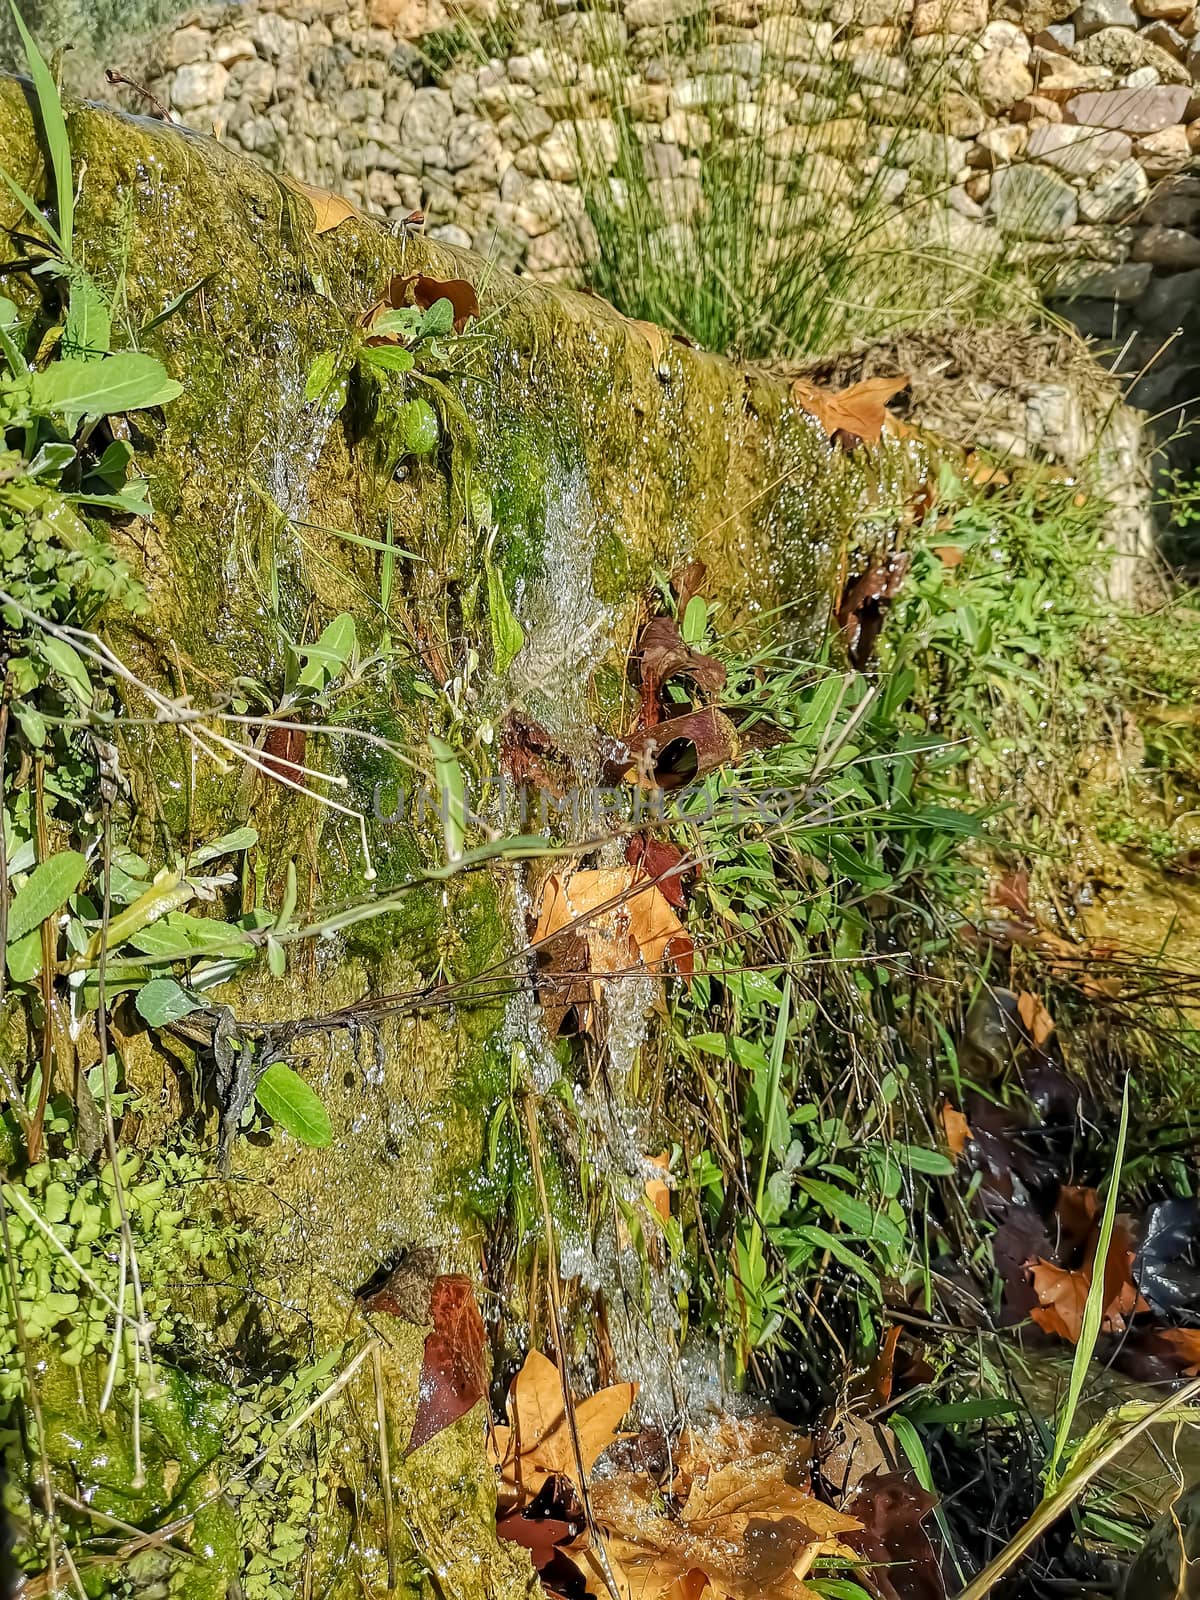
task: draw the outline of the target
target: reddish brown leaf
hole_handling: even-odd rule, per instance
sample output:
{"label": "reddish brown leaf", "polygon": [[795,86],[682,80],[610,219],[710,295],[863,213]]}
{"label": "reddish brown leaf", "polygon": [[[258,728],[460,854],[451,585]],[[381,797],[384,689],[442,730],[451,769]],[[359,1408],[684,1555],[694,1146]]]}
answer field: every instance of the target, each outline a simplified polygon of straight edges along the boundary
{"label": "reddish brown leaf", "polygon": [[275,724],[269,728],[263,745],[262,764],[266,771],[275,776],[286,778],[292,782],[299,782],[302,776],[299,769],[303,765],[306,746],[306,731],[302,728],[284,724]]}
{"label": "reddish brown leaf", "polygon": [[426,1339],[419,1383],[417,1410],[407,1452],[411,1453],[482,1401],[486,1391],[485,1331],[471,1279],[463,1275],[441,1275],[434,1280],[430,1296],[430,1316],[433,1326]]}
{"label": "reddish brown leaf", "polygon": [[964,1114],[947,1103],[942,1107],[941,1119],[949,1151],[957,1158],[962,1155],[973,1136],[969,1122]]}
{"label": "reddish brown leaf", "polygon": [[681,868],[680,864],[685,861],[685,852],[675,845],[639,834],[631,835],[627,845],[626,860],[630,865],[641,868],[642,873],[655,883],[669,903],[677,909],[685,909],[685,894],[683,880],[695,874],[695,867],[691,863]]}
{"label": "reddish brown leaf", "polygon": [[1030,992],[1021,992],[1017,998],[1017,1009],[1022,1024],[1037,1049],[1041,1049],[1054,1031],[1055,1024],[1043,1002]]}
{"label": "reddish brown leaf", "polygon": [[878,1406],[885,1406],[891,1399],[893,1385],[896,1350],[903,1329],[897,1324],[888,1329],[882,1338],[879,1349],[868,1370],[867,1377],[871,1393]]}
{"label": "reddish brown leaf", "polygon": [[1029,899],[1029,874],[1027,869],[1018,869],[1004,875],[991,889],[991,899],[995,905],[1011,911],[1022,921],[1032,923],[1033,919]]}
{"label": "reddish brown leaf", "polygon": [[910,384],[909,376],[887,378],[877,377],[863,380],[840,391],[829,391],[801,377],[792,383],[792,394],[797,403],[817,419],[828,436],[851,448],[859,441],[876,444],[880,441],[884,428],[892,422],[885,409],[887,401]]}
{"label": "reddish brown leaf", "polygon": [[440,299],[450,299],[454,312],[454,331],[459,333],[463,332],[469,320],[479,317],[479,303],[475,288],[469,281],[462,279],[443,280],[420,273],[392,280],[392,289],[398,291],[399,296],[392,304],[401,305],[407,303],[407,293],[411,289],[413,302],[424,312]]}
{"label": "reddish brown leaf", "polygon": [[643,787],[669,789],[677,788],[701,779],[711,772],[737,758],[739,747],[737,731],[731,720],[715,707],[707,707],[647,728],[626,741],[631,758],[630,775]]}
{"label": "reddish brown leaf", "polygon": [[1076,1255],[1085,1248],[1091,1239],[1101,1212],[1100,1197],[1093,1188],[1063,1184],[1060,1188],[1055,1205],[1055,1217],[1058,1233],[1054,1254],[1059,1261],[1070,1265]]}
{"label": "reddish brown leaf", "polygon": [[530,783],[561,797],[570,785],[572,772],[570,760],[561,749],[553,737],[540,723],[513,711],[506,719],[500,731],[500,752],[503,765],[509,776],[518,784]]}
{"label": "reddish brown leaf", "polygon": [[720,662],[688,645],[681,636],[677,622],[670,617],[656,617],[647,623],[640,634],[636,656],[639,663],[642,698],[642,725],[651,727],[661,719],[662,711],[660,696],[662,688],[669,679],[678,676],[688,677],[702,690],[715,693],[724,687],[726,679],[725,668]]}
{"label": "reddish brown leaf", "polygon": [[[1031,1277],[1039,1302],[1031,1312],[1032,1319],[1046,1332],[1074,1343],[1079,1341],[1085,1304],[1092,1280],[1099,1229],[1093,1231],[1083,1266],[1065,1269],[1043,1259],[1032,1264]],[[1129,1317],[1150,1309],[1134,1283],[1131,1270],[1134,1258],[1128,1226],[1119,1219],[1114,1228],[1105,1262],[1102,1330],[1112,1333],[1123,1332]]]}
{"label": "reddish brown leaf", "polygon": [[497,1520],[496,1531],[498,1538],[517,1544],[530,1551],[534,1567],[539,1571],[548,1566],[554,1558],[557,1546],[573,1537],[573,1529],[569,1523],[553,1518],[534,1518],[521,1513],[515,1513]]}
{"label": "reddish brown leaf", "polygon": [[873,1473],[864,1478],[847,1511],[863,1524],[861,1531],[844,1534],[844,1541],[873,1563],[870,1576],[883,1600],[944,1600],[946,1592],[938,1560],[921,1520],[932,1510],[937,1501],[906,1475]]}
{"label": "reddish brown leaf", "polygon": [[836,621],[845,638],[851,664],[860,669],[869,661],[882,626],[887,608],[898,592],[909,565],[908,554],[901,553],[890,556],[885,564],[874,566],[857,578],[847,583],[837,610]]}
{"label": "reddish brown leaf", "polygon": [[1200,1376],[1200,1328],[1148,1328],[1138,1330],[1122,1343],[1118,1361],[1123,1370],[1139,1381],[1149,1383],[1169,1381],[1179,1378]]}

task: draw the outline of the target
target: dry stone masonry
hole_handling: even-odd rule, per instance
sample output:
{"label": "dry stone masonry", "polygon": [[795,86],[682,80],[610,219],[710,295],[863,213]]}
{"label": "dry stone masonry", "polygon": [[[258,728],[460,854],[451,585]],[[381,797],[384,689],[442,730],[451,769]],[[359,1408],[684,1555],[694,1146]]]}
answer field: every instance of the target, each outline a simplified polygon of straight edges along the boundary
{"label": "dry stone masonry", "polygon": [[[928,242],[984,266],[1001,252],[1022,262],[1046,290],[1071,299],[1071,314],[1095,335],[1134,339],[1134,362],[1192,313],[1200,281],[1200,40],[1195,0],[971,0],[609,0],[290,0],[253,0],[192,13],[141,62],[151,92],[183,122],[218,136],[303,180],[341,190],[366,209],[399,220],[420,209],[432,237],[488,253],[510,268],[555,281],[575,281],[595,243],[580,183],[581,169],[607,183],[617,206],[624,194],[618,116],[627,116],[670,238],[704,210],[700,156],[712,138],[752,139],[768,159],[758,197],[770,224],[772,192],[799,181],[812,195],[813,219],[845,221],[868,203],[879,214],[880,249]],[[1169,358],[1151,374],[1145,403],[1159,408],[1190,375]]]}

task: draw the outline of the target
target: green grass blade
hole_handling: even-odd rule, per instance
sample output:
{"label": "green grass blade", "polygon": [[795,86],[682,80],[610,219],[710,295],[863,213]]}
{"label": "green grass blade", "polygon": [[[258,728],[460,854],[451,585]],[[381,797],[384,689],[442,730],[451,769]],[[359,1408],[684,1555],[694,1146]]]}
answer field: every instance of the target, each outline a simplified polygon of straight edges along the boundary
{"label": "green grass blade", "polygon": [[15,0],[8,0],[21,39],[36,94],[55,185],[58,231],[55,240],[65,257],[69,258],[72,250],[74,201],[70,143],[59,91],[48,66],[22,17]]}
{"label": "green grass blade", "polygon": [[33,199],[27,192],[4,167],[0,165],[0,178],[29,215],[35,224],[44,232],[59,251],[65,254],[61,238],[57,232]]}
{"label": "green grass blade", "polygon": [[1068,1442],[1103,1319],[1105,1266],[1114,1228],[1118,1195],[1129,1117],[1129,1080],[1127,1076],[1124,1088],[1121,1115],[1112,1174],[1106,1198],[1093,1265],[1092,1279],[1085,1305],[1080,1335],[1071,1369],[1067,1395],[1058,1420],[1053,1448],[1045,1470],[1045,1489],[1047,1494],[1053,1492],[1058,1480],[1058,1466]]}
{"label": "green grass blade", "polygon": [[774,1130],[775,1112],[791,1010],[791,978],[790,973],[785,982],[769,1060],[762,1157],[756,1193],[755,1209],[760,1215],[770,1164]]}

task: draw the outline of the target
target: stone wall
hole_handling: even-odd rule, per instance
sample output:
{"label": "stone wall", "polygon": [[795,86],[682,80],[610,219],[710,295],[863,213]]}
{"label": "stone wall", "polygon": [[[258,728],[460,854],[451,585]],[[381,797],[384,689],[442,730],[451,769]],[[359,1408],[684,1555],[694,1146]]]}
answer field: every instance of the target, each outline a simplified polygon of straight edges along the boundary
{"label": "stone wall", "polygon": [[[615,111],[626,109],[670,248],[703,217],[702,154],[713,138],[750,140],[769,158],[756,225],[771,229],[772,196],[803,188],[817,225],[838,225],[872,207],[881,252],[930,242],[983,269],[1000,255],[1023,265],[1047,294],[1070,297],[1069,313],[1090,333],[1133,341],[1126,355],[1134,371],[1179,321],[1200,280],[1200,92],[1200,40],[1195,0],[998,0],[989,14],[988,0],[617,0],[607,8],[579,0],[348,0],[255,0],[190,14],[141,63],[151,92],[182,121],[397,221],[421,210],[431,236],[493,255],[503,266],[553,280],[575,281],[595,243],[578,178],[582,165],[619,205],[628,183]],[[1158,410],[1194,381],[1191,356],[1159,363],[1145,402]]]}

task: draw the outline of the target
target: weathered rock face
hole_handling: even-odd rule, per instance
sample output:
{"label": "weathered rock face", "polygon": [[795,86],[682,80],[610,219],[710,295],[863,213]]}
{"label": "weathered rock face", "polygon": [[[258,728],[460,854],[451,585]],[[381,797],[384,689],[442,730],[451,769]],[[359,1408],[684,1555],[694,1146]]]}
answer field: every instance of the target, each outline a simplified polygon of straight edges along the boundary
{"label": "weathered rock face", "polygon": [[[837,556],[852,528],[862,478],[853,459],[831,449],[779,380],[682,346],[586,297],[523,282],[439,243],[395,236],[381,221],[354,216],[316,237],[312,203],[253,161],[203,135],[81,107],[68,116],[80,189],[75,245],[104,289],[122,283],[125,321],[186,385],[162,415],[142,413],[137,450],[151,480],[157,515],[128,545],[150,595],[150,623],[115,633],[114,642],[144,680],[205,705],[235,678],[279,684],[284,640],[306,638],[336,611],[356,617],[362,656],[373,658],[327,735],[310,734],[306,764],[346,779],[335,812],[262,779],[193,769],[172,736],[133,729],[131,826],[179,840],[213,837],[237,818],[258,827],[257,893],[272,903],[292,861],[306,912],[373,895],[392,909],[320,943],[297,974],[231,983],[220,995],[239,1021],[295,1025],[335,1131],[327,1150],[239,1142],[228,1200],[244,1242],[246,1278],[198,1300],[219,1349],[254,1335],[284,1353],[339,1346],[357,1312],[352,1292],[406,1248],[431,1246],[444,1272],[478,1263],[481,1225],[464,1200],[479,1191],[482,1136],[522,1024],[499,1001],[430,1008],[419,997],[492,968],[520,946],[511,866],[430,883],[418,877],[442,858],[439,825],[402,798],[439,732],[487,767],[497,728],[514,701],[543,718],[569,748],[594,749],[589,687],[618,702],[627,640],[653,572],[700,556],[732,624],[788,601],[798,637],[823,623]],[[530,1588],[528,1561],[496,1546],[478,1415],[446,1430],[396,1471],[412,1526],[442,1531],[442,1583],[462,1600],[506,1600]],[[482,302],[473,330],[415,379],[355,368],[344,406],[304,395],[316,360],[355,349],[361,316],[399,272],[472,281]],[[188,1119],[213,1132],[182,1087],[187,1079],[128,1017],[123,1043],[129,1069],[162,1107],[139,1132],[151,1144]],[[47,191],[28,103],[15,81],[0,78],[0,133],[6,168],[34,196]],[[410,1430],[423,1333],[403,1323],[388,1345],[386,1384],[397,1439]],[[317,1572],[332,1571],[350,1533],[349,1512],[334,1507],[321,1528]],[[525,642],[504,674],[494,669],[502,592]],[[415,395],[434,402],[437,447],[418,453],[405,407]],[[399,552],[389,594],[380,585],[387,542]],[[309,1027],[347,1006],[354,1026]],[[20,208],[3,198],[0,223],[17,225]]]}

